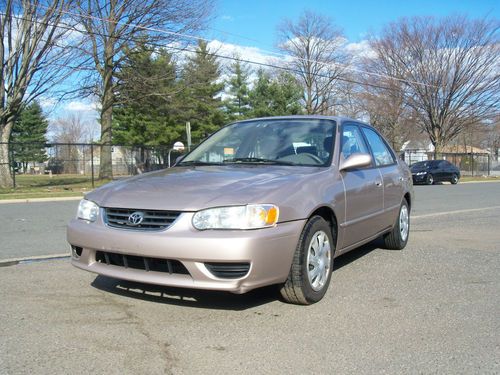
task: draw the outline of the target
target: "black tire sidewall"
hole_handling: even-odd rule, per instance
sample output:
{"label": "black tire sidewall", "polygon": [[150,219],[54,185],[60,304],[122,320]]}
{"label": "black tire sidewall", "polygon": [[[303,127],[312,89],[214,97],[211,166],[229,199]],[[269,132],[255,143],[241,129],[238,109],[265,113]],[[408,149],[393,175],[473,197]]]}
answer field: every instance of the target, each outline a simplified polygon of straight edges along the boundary
{"label": "black tire sidewall", "polygon": [[[302,288],[304,295],[308,302],[312,303],[317,302],[322,299],[326,292],[330,283],[333,267],[333,260],[336,247],[334,241],[333,243],[332,229],[328,223],[321,216],[314,216],[309,220],[304,229],[304,233],[299,244],[301,262]],[[316,291],[311,287],[308,276],[308,269],[307,258],[309,245],[314,235],[317,231],[323,231],[328,237],[331,249],[330,269],[327,281],[322,289],[318,291]]]}
{"label": "black tire sidewall", "polygon": [[453,175],[450,182],[452,183],[450,184],[457,184],[458,182],[458,176],[455,174],[453,174]]}

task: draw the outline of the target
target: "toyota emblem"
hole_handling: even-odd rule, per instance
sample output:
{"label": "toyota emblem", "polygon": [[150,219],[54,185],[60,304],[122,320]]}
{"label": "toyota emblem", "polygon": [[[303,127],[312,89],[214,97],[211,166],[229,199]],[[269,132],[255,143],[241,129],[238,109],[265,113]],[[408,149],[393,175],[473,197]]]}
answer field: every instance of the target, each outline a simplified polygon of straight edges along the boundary
{"label": "toyota emblem", "polygon": [[132,226],[137,226],[141,224],[144,219],[144,213],[139,211],[136,211],[129,215],[129,216],[127,220],[127,225]]}

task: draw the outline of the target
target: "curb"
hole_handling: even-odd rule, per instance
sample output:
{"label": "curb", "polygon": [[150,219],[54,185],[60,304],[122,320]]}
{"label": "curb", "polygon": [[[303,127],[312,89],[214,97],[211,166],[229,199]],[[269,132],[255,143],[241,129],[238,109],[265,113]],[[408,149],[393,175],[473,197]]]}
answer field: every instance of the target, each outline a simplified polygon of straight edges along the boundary
{"label": "curb", "polygon": [[493,180],[477,181],[463,181],[465,182],[459,181],[459,184],[463,184],[478,183],[496,183],[500,182],[500,178],[497,180]]}
{"label": "curb", "polygon": [[0,200],[0,204],[19,203],[27,203],[42,202],[63,201],[67,201],[80,200],[83,198],[83,194],[82,196],[66,197],[58,197],[38,198],[34,198],[14,199],[10,199]]}
{"label": "curb", "polygon": [[4,259],[0,260],[0,267],[5,267],[15,265],[22,263],[27,263],[44,261],[55,260],[70,258],[70,254],[66,253],[61,254],[55,254],[38,256],[34,256],[22,257],[18,258]]}

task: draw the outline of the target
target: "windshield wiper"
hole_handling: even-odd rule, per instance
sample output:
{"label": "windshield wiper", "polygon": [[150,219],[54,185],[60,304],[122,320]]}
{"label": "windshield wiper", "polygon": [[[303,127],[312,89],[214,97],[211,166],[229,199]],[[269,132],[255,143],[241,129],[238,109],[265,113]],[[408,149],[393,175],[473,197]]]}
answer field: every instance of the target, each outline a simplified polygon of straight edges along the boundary
{"label": "windshield wiper", "polygon": [[182,161],[178,164],[175,166],[205,166],[216,165],[220,165],[223,163],[217,162],[206,162],[197,160],[193,160],[191,161]]}
{"label": "windshield wiper", "polygon": [[271,159],[260,158],[252,157],[239,157],[241,158],[236,158],[224,159],[223,162],[226,163],[240,163],[261,164],[285,165],[296,165],[295,163],[286,161]]}

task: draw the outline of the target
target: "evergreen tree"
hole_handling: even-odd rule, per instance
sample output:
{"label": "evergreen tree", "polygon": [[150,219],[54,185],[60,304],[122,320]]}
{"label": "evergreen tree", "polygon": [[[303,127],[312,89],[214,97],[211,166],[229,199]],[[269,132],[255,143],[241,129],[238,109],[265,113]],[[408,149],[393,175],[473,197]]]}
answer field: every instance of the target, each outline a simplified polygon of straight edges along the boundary
{"label": "evergreen tree", "polygon": [[113,142],[117,144],[157,146],[162,145],[170,146],[181,137],[184,126],[175,122],[174,118],[173,97],[178,89],[176,78],[176,66],[170,54],[165,49],[155,50],[144,42],[132,50],[127,50],[127,57],[119,74],[120,82],[118,98],[121,105],[115,107],[113,123]]}
{"label": "evergreen tree", "polygon": [[271,93],[271,78],[269,74],[262,69],[257,72],[257,80],[254,84],[254,86],[249,95],[249,99],[251,108],[251,117],[260,117],[271,116],[272,114],[271,104],[272,100]]}
{"label": "evergreen tree", "polygon": [[302,95],[302,89],[294,77],[290,73],[284,72],[273,78],[268,73],[263,70],[259,70],[257,79],[252,90],[250,91],[249,98],[251,109],[250,113],[251,117],[275,116],[294,115],[302,113],[300,102]]}
{"label": "evergreen tree", "polygon": [[238,59],[230,66],[229,73],[230,71],[231,76],[228,82],[229,85],[228,90],[230,97],[226,102],[226,110],[230,119],[233,120],[246,118],[250,108],[249,103],[250,105],[248,82],[250,71],[250,69]]}
{"label": "evergreen tree", "polygon": [[224,88],[224,83],[220,81],[221,75],[220,65],[216,57],[209,50],[206,42],[200,40],[195,53],[189,57],[187,62],[183,70],[181,82],[183,89],[182,94],[177,97],[179,101],[178,107],[180,110],[178,114],[178,118],[183,124],[187,121],[190,121],[192,130],[193,143],[197,143],[211,133],[215,131],[223,125],[226,119],[222,109],[222,102],[220,96]]}
{"label": "evergreen tree", "polygon": [[303,113],[300,101],[303,95],[303,89],[292,74],[288,72],[281,72],[272,82],[270,91],[273,98],[273,112],[275,116],[290,115],[297,115]]}
{"label": "evergreen tree", "polygon": [[23,108],[20,115],[15,123],[11,134],[10,141],[14,144],[13,148],[16,162],[21,162],[23,167],[25,173],[30,162],[42,163],[47,160],[47,157],[44,146],[47,141],[46,136],[48,125],[48,121],[44,115],[41,107],[36,100],[29,105]]}

